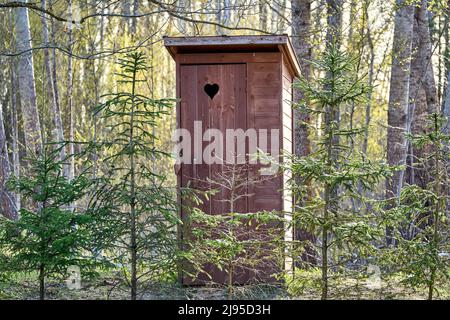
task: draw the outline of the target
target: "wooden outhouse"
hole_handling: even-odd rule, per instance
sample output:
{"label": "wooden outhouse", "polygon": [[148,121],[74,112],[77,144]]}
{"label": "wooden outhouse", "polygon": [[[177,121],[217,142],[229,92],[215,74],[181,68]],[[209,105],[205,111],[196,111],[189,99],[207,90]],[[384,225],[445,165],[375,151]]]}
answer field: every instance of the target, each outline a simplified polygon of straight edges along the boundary
{"label": "wooden outhouse", "polygon": [[[176,63],[176,93],[179,100],[177,107],[177,126],[194,133],[194,123],[201,121],[203,131],[212,128],[217,129],[225,134],[226,129],[261,130],[278,129],[279,137],[277,153],[281,156],[284,152],[292,153],[294,144],[293,127],[293,112],[291,107],[293,79],[300,74],[299,64],[287,35],[266,35],[262,36],[216,36],[194,37],[164,37],[164,44]],[[264,210],[291,211],[292,197],[284,187],[289,176],[278,172],[272,179],[262,179],[261,183],[248,186],[250,196],[240,203],[237,209],[241,212],[255,212]],[[216,164],[209,165],[193,158],[190,164],[183,163],[176,169],[179,186],[195,185],[196,181],[205,180],[221,170],[221,166]],[[202,208],[209,213],[214,214],[226,209],[220,199],[214,203],[208,203]],[[263,164],[254,164],[249,175],[268,174],[263,172]],[[223,282],[226,278],[220,271],[213,272],[216,282]],[[235,281],[241,283],[251,281],[251,275],[247,274]],[[182,284],[197,284],[190,279],[181,276]],[[269,281],[271,270],[267,271],[262,277]],[[291,262],[286,260],[284,268],[291,268]],[[293,237],[289,230],[285,236],[288,240]]]}

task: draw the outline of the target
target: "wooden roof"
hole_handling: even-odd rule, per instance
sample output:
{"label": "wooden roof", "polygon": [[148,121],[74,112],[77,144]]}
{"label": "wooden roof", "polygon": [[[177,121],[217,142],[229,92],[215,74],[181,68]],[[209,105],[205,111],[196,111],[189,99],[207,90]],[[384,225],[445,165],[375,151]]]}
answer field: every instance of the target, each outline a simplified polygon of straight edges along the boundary
{"label": "wooden roof", "polygon": [[174,58],[176,54],[187,53],[222,53],[245,52],[281,52],[287,60],[296,76],[300,76],[300,67],[288,35],[263,35],[241,36],[223,36],[180,37],[163,37],[165,46]]}

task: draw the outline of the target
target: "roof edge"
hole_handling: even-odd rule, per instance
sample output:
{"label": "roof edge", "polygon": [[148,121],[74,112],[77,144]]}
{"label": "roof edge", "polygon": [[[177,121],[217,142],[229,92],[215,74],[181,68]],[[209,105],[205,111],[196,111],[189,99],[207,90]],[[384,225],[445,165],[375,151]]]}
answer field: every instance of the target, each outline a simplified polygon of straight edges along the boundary
{"label": "roof edge", "polygon": [[229,45],[271,45],[278,46],[280,50],[288,59],[296,76],[300,76],[300,65],[291,42],[287,34],[281,35],[256,35],[234,36],[223,35],[221,36],[210,36],[188,37],[183,36],[173,37],[163,36],[164,45],[168,50],[172,57],[176,56],[178,47],[185,47],[189,46],[191,47],[212,46],[216,45],[225,47]]}

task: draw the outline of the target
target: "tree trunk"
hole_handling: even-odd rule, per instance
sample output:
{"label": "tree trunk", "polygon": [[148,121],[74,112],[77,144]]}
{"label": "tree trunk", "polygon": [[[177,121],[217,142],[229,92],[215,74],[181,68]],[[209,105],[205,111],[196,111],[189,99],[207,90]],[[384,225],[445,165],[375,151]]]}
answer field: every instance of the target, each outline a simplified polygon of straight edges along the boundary
{"label": "tree trunk", "polygon": [[[327,14],[327,21],[326,44],[328,50],[333,46],[340,48],[342,35],[342,10],[343,0],[326,0]],[[332,124],[339,130],[341,119],[340,108],[336,107],[331,107],[330,112],[326,112],[324,116],[324,121],[327,125],[327,126]],[[330,201],[329,210],[331,212],[336,212],[338,204],[338,188],[330,188],[329,193],[329,203]],[[333,140],[332,145],[334,146],[331,151],[331,159],[334,166],[337,162],[338,146],[340,143],[340,135],[333,135]],[[326,76],[329,80],[333,76],[330,72]],[[325,88],[329,90],[331,88]]]}
{"label": "tree trunk", "polygon": [[[56,50],[54,47],[52,50],[52,70],[53,90],[54,98],[56,102],[57,109],[59,112],[59,117],[61,120],[61,111],[59,93],[57,78],[57,67]],[[56,42],[55,27],[55,23],[53,18],[51,18],[51,40],[54,45]],[[53,1],[49,1],[48,5],[50,11],[53,11],[52,2]],[[66,177],[68,176],[68,172],[69,168],[67,165],[65,169],[67,173]],[[62,124],[62,132],[64,135],[64,127]],[[64,136],[63,134],[63,138],[64,140]]]}
{"label": "tree trunk", "polygon": [[[23,115],[25,136],[27,151],[38,155],[42,149],[42,144],[41,129],[36,100],[36,93],[33,61],[30,28],[29,22],[28,9],[23,8],[16,8],[16,19],[15,23],[16,39],[16,50],[20,53],[18,61],[18,68],[20,103]],[[21,0],[18,2],[26,2],[26,0]]]}
{"label": "tree trunk", "polygon": [[[432,55],[431,32],[430,34],[427,4],[428,0],[422,0],[421,6],[416,8],[414,27],[413,49],[411,65],[410,84],[410,94],[408,114],[408,124],[407,131],[416,134],[423,134],[428,130],[427,125],[427,116],[434,112],[439,112],[439,108],[437,98],[437,91],[431,59]],[[408,163],[415,166],[409,166],[407,176],[409,183],[414,184],[424,187],[430,182],[430,176],[426,167],[417,165],[432,151],[416,147],[409,144],[409,159]]]}
{"label": "tree trunk", "polygon": [[[444,127],[444,131],[446,134],[450,134],[450,90],[446,90],[446,94],[444,98],[442,112],[447,119],[446,125]],[[447,75],[447,83],[450,83],[450,69]]]}
{"label": "tree trunk", "polygon": [[[20,167],[19,144],[19,138],[17,98],[17,90],[18,86],[16,74],[17,68],[16,62],[16,58],[12,57],[10,63],[10,76],[11,98],[10,119],[11,123],[12,155],[12,162],[14,177],[18,179],[20,172]],[[14,194],[16,214],[18,219],[21,206],[21,200],[20,193],[18,192]],[[11,34],[14,34],[14,23],[13,12],[11,12],[10,17],[10,30]],[[14,41],[13,36],[11,42],[11,47],[14,48]]]}
{"label": "tree trunk", "polygon": [[[443,107],[442,112],[446,119],[445,125],[443,127],[443,131],[446,135],[450,134],[450,89],[449,91],[447,88],[445,97],[443,99]],[[446,175],[445,190],[446,194],[448,195],[450,194],[450,190],[448,178],[450,174],[448,171]],[[447,212],[446,216],[450,219],[450,202],[447,197],[445,201],[445,205]],[[450,148],[450,143],[447,143],[445,147],[446,147],[446,152],[449,152]],[[447,75],[447,83],[450,83],[450,69]],[[447,159],[447,168],[450,161],[450,159]]]}
{"label": "tree trunk", "polygon": [[[341,36],[342,28],[342,11],[343,5],[342,0],[326,0],[327,16],[326,46],[328,50],[332,46],[340,47],[342,35]],[[335,121],[335,124],[339,126],[340,122],[340,112],[339,108],[334,108],[333,113],[328,115]],[[337,134],[334,138],[334,145],[339,145],[339,137]],[[330,196],[331,199],[335,199],[336,195],[334,190],[332,190]],[[329,78],[332,76],[328,73],[327,77]],[[325,119],[325,122],[329,123],[329,120]],[[334,155],[334,149],[333,152]]]}
{"label": "tree trunk", "polygon": [[[433,248],[432,253],[434,262],[439,261],[439,249],[440,235],[439,233],[440,217],[442,210],[445,206],[445,193],[442,192],[442,178],[441,161],[442,157],[441,152],[441,143],[439,140],[435,140],[433,145],[434,153],[434,166],[435,168],[434,173],[435,177],[433,185],[434,192],[437,197],[435,201],[434,209],[431,215],[432,219],[432,226],[433,232],[430,241],[431,247]],[[430,277],[428,283],[428,300],[433,300],[434,291],[435,291],[436,280],[437,264],[432,262],[430,269]],[[434,121],[434,133],[437,137],[439,128],[437,116]]]}
{"label": "tree trunk", "polygon": [[[292,10],[292,44],[299,60],[301,71],[304,78],[309,79],[311,71],[310,61],[312,57],[312,50],[310,42],[311,24],[311,0],[292,0],[291,6]],[[309,137],[308,127],[310,120],[308,113],[296,110],[294,111],[295,123],[295,154],[298,156],[305,156],[311,153],[311,147]],[[303,99],[303,95],[300,90],[294,88],[293,96],[296,103]]]}
{"label": "tree trunk", "polygon": [[39,270],[39,286],[40,300],[45,300],[45,268],[43,264],[41,264]]}
{"label": "tree trunk", "polygon": [[[11,96],[12,94],[11,101],[11,126],[12,130],[11,134],[12,138],[12,155],[13,169],[14,177],[18,178],[20,174],[20,157],[19,152],[18,117],[16,91],[15,89],[16,87],[15,64],[13,62],[11,70]],[[17,213],[17,217],[19,216],[18,212],[20,212],[21,206],[21,197],[19,192],[14,194],[15,202],[15,208]]]}
{"label": "tree trunk", "polygon": [[[131,34],[133,35],[135,34],[137,30],[137,26],[138,18],[134,17],[135,18],[131,18],[131,26],[130,31],[131,29]],[[133,7],[133,15],[136,16],[138,15],[139,11],[139,0],[134,0]]]}
{"label": "tree trunk", "polygon": [[[416,108],[418,112],[417,115],[424,112],[422,111],[426,109],[425,105],[426,103],[425,93],[423,89],[422,82],[424,76],[423,53],[421,46],[421,41],[419,32],[418,13],[416,8],[413,30],[413,35],[410,70],[409,91],[409,101],[407,113],[407,120],[406,133],[412,133],[413,118],[414,120],[414,125],[417,129],[421,127],[420,120],[416,116]],[[407,141],[407,156],[404,180],[409,184],[415,184],[415,163],[418,163],[415,160],[416,153],[411,143]]]}
{"label": "tree trunk", "polygon": [[[374,75],[374,66],[375,54],[374,45],[372,37],[372,33],[370,28],[369,13],[369,7],[370,1],[366,1],[363,7],[364,13],[363,13],[366,26],[367,43],[369,48],[369,62],[368,81],[368,85],[371,89],[373,85]],[[367,99],[365,112],[364,135],[362,151],[365,156],[367,156],[368,143],[369,135],[369,127],[371,120],[371,111],[372,95],[372,91],[370,88],[367,94]]]}
{"label": "tree trunk", "polygon": [[[443,56],[444,64],[444,77],[446,77],[450,72],[450,38],[449,34],[450,22],[449,24],[450,16],[450,0],[448,0],[447,5],[444,12],[445,17],[444,24],[444,37],[445,47]],[[442,105],[442,110],[444,107],[445,102],[446,104],[446,98],[448,95],[450,82],[448,76],[446,82],[444,82],[443,94]]]}
{"label": "tree trunk", "polygon": [[[216,0],[216,20],[218,24],[223,25],[228,25],[230,18],[230,7],[231,5],[230,0]],[[226,29],[224,29],[220,26],[216,26],[216,32],[219,36],[220,35],[226,34]]]}
{"label": "tree trunk", "polygon": [[131,149],[129,158],[130,162],[130,235],[131,266],[131,300],[136,300],[137,298],[137,225],[136,200],[136,177],[135,173],[136,163],[135,157],[134,132],[135,125],[134,121],[135,103],[135,99],[136,69],[133,74],[132,83],[131,106],[130,132],[129,137],[129,144]]}
{"label": "tree trunk", "polygon": [[[328,50],[333,45],[339,47],[341,43],[342,15],[342,10],[343,0],[326,0],[327,16],[327,21],[326,42],[326,46]],[[339,127],[340,121],[340,112],[339,108],[333,108],[333,114],[328,114]],[[334,145],[339,145],[339,136],[336,135],[335,138]],[[335,191],[332,190],[330,195],[331,199],[336,197]],[[332,76],[328,74],[327,77],[329,78]],[[329,122],[326,118],[324,122]]]}
{"label": "tree trunk", "polygon": [[357,20],[357,13],[358,11],[357,4],[356,0],[350,0],[349,9],[349,24],[348,29],[347,46],[348,50],[352,50],[354,48],[356,40],[355,42],[353,38],[354,36],[354,31],[357,23],[359,23],[359,20]]}
{"label": "tree trunk", "polygon": [[[222,0],[216,0],[216,8],[215,6],[216,14],[216,20],[218,24],[222,24]],[[217,25],[216,30],[217,35],[219,35],[223,34],[223,30],[219,25],[218,27]]]}
{"label": "tree trunk", "polygon": [[271,17],[271,32],[276,34],[283,33],[285,28],[285,18],[286,4],[286,0],[282,0],[278,1],[274,1],[271,5],[272,16]]}
{"label": "tree trunk", "polygon": [[437,94],[437,90],[432,63],[432,58],[433,52],[430,26],[429,28],[430,23],[428,7],[428,0],[422,0],[421,6],[417,8],[417,14],[418,30],[420,37],[420,49],[422,52],[423,77],[422,84],[426,95],[426,99],[428,114],[440,111]]}
{"label": "tree trunk", "polygon": [[[185,2],[187,1],[185,0],[178,0],[176,4],[176,11],[177,9],[180,13],[179,14],[183,16],[187,16],[187,12],[189,9],[189,4]],[[186,20],[182,19],[177,19],[175,20],[180,33],[185,34],[188,32],[186,24]]]}
{"label": "tree trunk", "polygon": [[[121,1],[122,7],[122,14],[125,16],[130,16],[131,14],[131,0],[123,0]],[[122,21],[124,22],[124,26],[129,26],[130,20],[130,18],[128,17],[124,17]],[[123,31],[125,32],[129,29],[125,29]]]}
{"label": "tree trunk", "polygon": [[230,0],[224,0],[223,5],[224,11],[223,9],[222,18],[222,24],[226,26],[230,23],[231,14],[232,10],[231,7],[232,5]]}
{"label": "tree trunk", "polygon": [[[428,115],[427,108],[426,94],[424,88],[424,79],[426,71],[424,61],[424,52],[422,49],[422,36],[419,30],[418,10],[417,7],[414,21],[413,34],[412,57],[411,64],[409,94],[409,103],[407,117],[407,126],[406,133],[423,134],[427,126],[427,121],[426,116]],[[425,188],[427,175],[422,159],[427,155],[426,147],[420,148],[407,141],[407,155],[404,181],[409,184],[415,184]],[[408,223],[412,217],[406,217],[407,222],[399,229],[402,237],[406,239],[412,239],[416,233],[416,228],[415,224]]]}
{"label": "tree trunk", "polygon": [[[311,30],[311,0],[292,0],[291,4],[292,14],[292,44],[299,60],[302,76],[309,80],[311,71],[310,61],[312,57],[311,38],[310,40]],[[308,128],[311,119],[309,113],[296,109],[294,111],[294,139],[295,143],[294,150],[296,156],[301,157],[309,155],[311,151],[311,145]],[[302,229],[301,226],[294,226],[294,239],[298,241],[306,241],[315,242],[315,238],[313,234]],[[295,265],[299,268],[302,264],[301,261],[315,265],[317,261],[314,255],[314,250],[311,248],[306,250],[300,261],[295,261]],[[300,89],[294,88],[293,93],[294,102],[298,102],[303,99],[303,95]],[[300,205],[304,204],[310,196],[309,193],[305,199],[300,199],[296,201]],[[300,185],[306,183],[301,181],[297,176],[296,183]]]}
{"label": "tree trunk", "polygon": [[268,15],[267,4],[265,0],[259,0],[259,29],[265,31],[269,30],[268,29]]}
{"label": "tree trunk", "polygon": [[[52,73],[49,49],[45,47],[44,51],[44,63],[46,75],[46,83],[47,95],[51,102],[52,108],[54,126],[53,135],[53,140],[59,144],[57,146],[61,148],[60,153],[60,160],[63,161],[66,157],[66,152],[64,144],[63,146],[64,137],[64,133],[59,104],[59,102],[55,93],[55,87],[57,80],[55,77],[57,75]],[[47,17],[43,14],[41,18],[42,26],[42,36],[44,44],[47,45],[49,44],[49,37],[48,32]],[[41,0],[41,7],[44,11],[46,8],[46,0]],[[68,177],[68,171],[66,166],[64,166],[64,176]]]}
{"label": "tree trunk", "polygon": [[14,207],[14,200],[13,196],[6,188],[6,183],[10,176],[10,172],[11,168],[9,160],[7,142],[5,129],[4,124],[3,110],[3,106],[4,105],[0,104],[0,205],[1,213],[8,218],[13,220],[17,219],[17,213]]}
{"label": "tree trunk", "polygon": [[[409,102],[410,65],[414,16],[414,7],[411,5],[407,5],[405,0],[397,0],[397,10],[395,14],[395,20],[392,56],[391,76],[388,109],[387,153],[387,160],[389,165],[404,165],[406,161],[407,148],[405,135],[407,128],[407,114]],[[394,173],[392,178],[386,180],[386,198],[398,197],[403,184],[403,170]],[[388,229],[386,233],[388,246],[393,243],[392,234],[392,230]]]}
{"label": "tree trunk", "polygon": [[[69,22],[68,25],[68,51],[69,53],[68,58],[67,81],[67,110],[69,114],[69,152],[70,160],[68,172],[68,177],[71,181],[74,177],[75,172],[74,155],[74,123],[73,100],[72,96],[73,94],[73,69],[72,65],[73,61],[72,55],[73,37],[73,26],[71,22]],[[68,0],[68,17],[69,21],[71,21],[73,16],[72,11],[72,0]]]}
{"label": "tree trunk", "polygon": [[326,45],[329,46],[334,43],[339,44],[341,40],[342,18],[342,9],[343,5],[342,0],[326,0],[327,14],[327,20]]}

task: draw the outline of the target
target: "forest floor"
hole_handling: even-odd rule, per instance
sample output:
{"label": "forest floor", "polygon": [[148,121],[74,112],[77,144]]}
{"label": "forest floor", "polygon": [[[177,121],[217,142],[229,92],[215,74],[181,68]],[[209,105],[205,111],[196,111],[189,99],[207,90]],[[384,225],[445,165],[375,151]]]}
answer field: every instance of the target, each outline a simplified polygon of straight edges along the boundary
{"label": "forest floor", "polygon": [[[402,285],[399,280],[391,279],[387,281],[383,281],[381,287],[374,289],[370,289],[363,283],[357,283],[351,280],[343,282],[331,289],[330,299],[358,299],[385,300],[400,299],[417,300],[426,299],[426,290],[412,290]],[[104,277],[91,282],[87,281],[83,284],[81,289],[75,290],[68,289],[64,281],[49,281],[46,288],[46,299],[53,300],[119,300],[128,299],[129,295],[128,287],[121,285],[114,285],[109,278]],[[166,299],[189,300],[199,300],[208,299],[227,300],[227,290],[222,287],[182,287],[175,285],[157,285],[142,289],[139,299],[146,300]],[[313,300],[321,298],[318,288],[307,287],[294,290],[281,286],[259,285],[257,286],[243,286],[234,288],[234,299],[266,299],[270,300],[274,299]],[[33,300],[39,298],[39,291],[36,281],[28,277],[0,282],[0,299],[24,299]],[[440,293],[435,299],[450,299],[450,284],[440,286]]]}

